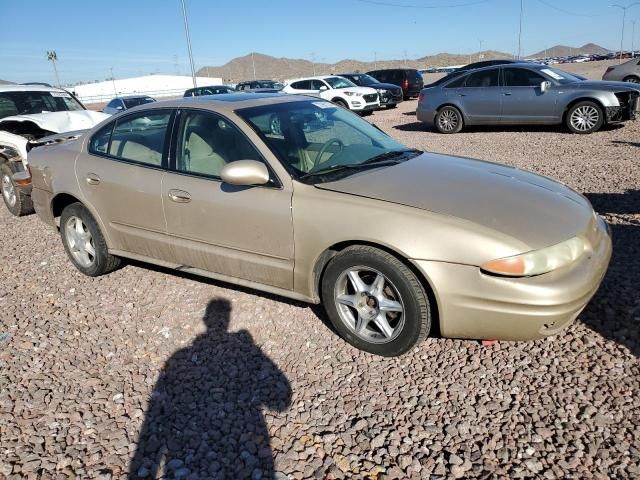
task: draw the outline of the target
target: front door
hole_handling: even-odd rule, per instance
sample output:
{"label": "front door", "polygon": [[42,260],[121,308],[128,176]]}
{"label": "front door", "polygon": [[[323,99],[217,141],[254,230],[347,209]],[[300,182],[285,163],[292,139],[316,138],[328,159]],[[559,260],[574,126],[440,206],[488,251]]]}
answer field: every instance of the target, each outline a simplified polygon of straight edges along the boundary
{"label": "front door", "polygon": [[484,123],[493,124],[498,123],[500,119],[501,105],[502,100],[499,82],[499,68],[483,70],[468,75],[463,86],[457,90],[463,110],[463,114],[465,118],[465,122],[469,124],[480,124]]}
{"label": "front door", "polygon": [[502,123],[511,124],[554,123],[559,118],[556,108],[557,93],[552,89],[542,93],[541,83],[548,80],[535,71],[526,68],[504,67],[503,75]]}
{"label": "front door", "polygon": [[293,288],[293,232],[291,212],[292,191],[282,186],[274,176],[271,183],[264,186],[241,187],[225,184],[220,179],[221,170],[228,163],[238,160],[264,160],[244,134],[226,118],[211,112],[195,110],[182,110],[179,114],[175,139],[175,160],[163,182],[162,192],[169,235],[173,244],[176,260],[186,266],[286,289]]}
{"label": "front door", "polygon": [[167,109],[151,109],[143,113],[127,115],[107,125],[89,140],[88,153],[81,154],[76,161],[76,175],[86,202],[94,215],[98,217],[109,240],[109,248],[160,259],[167,259],[166,240],[166,229],[161,194],[162,179],[167,159],[166,152],[167,129],[173,112]]}

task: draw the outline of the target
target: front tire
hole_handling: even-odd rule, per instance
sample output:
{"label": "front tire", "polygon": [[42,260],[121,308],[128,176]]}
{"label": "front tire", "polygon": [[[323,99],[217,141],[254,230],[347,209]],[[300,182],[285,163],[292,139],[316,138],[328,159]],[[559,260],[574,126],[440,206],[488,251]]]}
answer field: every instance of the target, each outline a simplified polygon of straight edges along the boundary
{"label": "front tire", "polygon": [[120,266],[121,259],[110,254],[103,236],[97,223],[89,211],[81,203],[77,202],[68,206],[62,211],[60,223],[60,232],[63,245],[70,260],[79,271],[88,276],[95,277],[111,272]]}
{"label": "front tire", "polygon": [[461,112],[456,107],[450,106],[446,106],[437,111],[435,118],[435,127],[439,133],[450,134],[459,133],[463,127],[463,118]]}
{"label": "front tire", "polygon": [[23,192],[17,187],[13,179],[13,171],[8,164],[5,163],[0,166],[0,188],[3,200],[9,212],[18,217],[34,213],[33,203],[30,195]]}
{"label": "front tire", "polygon": [[571,132],[578,134],[589,134],[598,131],[602,126],[604,122],[604,113],[602,109],[597,103],[590,101],[581,101],[572,106],[567,113],[566,118],[566,125]]}
{"label": "front tire", "polygon": [[347,110],[350,110],[348,105],[347,102],[341,99],[335,99],[331,102],[334,103],[336,105],[341,107]]}
{"label": "front tire", "polygon": [[421,282],[409,268],[393,255],[373,247],[365,246],[351,246],[336,255],[327,266],[322,279],[321,289],[323,304],[332,323],[338,333],[349,343],[359,349],[375,354],[388,357],[401,355],[409,351],[427,336],[431,327],[431,308],[428,296]]}

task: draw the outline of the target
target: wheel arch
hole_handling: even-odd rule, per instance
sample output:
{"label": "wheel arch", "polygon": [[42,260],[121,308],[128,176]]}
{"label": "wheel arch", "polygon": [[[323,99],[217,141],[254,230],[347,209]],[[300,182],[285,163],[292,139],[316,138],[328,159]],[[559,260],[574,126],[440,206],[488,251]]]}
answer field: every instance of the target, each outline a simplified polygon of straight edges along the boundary
{"label": "wheel arch", "polygon": [[569,111],[572,107],[578,103],[583,101],[587,101],[595,103],[601,108],[604,122],[606,123],[606,109],[601,100],[597,98],[590,96],[582,96],[571,100],[565,107],[562,116],[562,123],[566,123],[567,115]]}
{"label": "wheel arch", "polygon": [[634,74],[628,74],[630,75],[626,75],[622,80],[624,82],[628,82],[630,78],[631,79],[636,79],[639,83],[640,81],[640,75]]}
{"label": "wheel arch", "polygon": [[68,206],[73,203],[79,203],[84,204],[80,199],[71,194],[67,193],[58,193],[52,198],[50,206],[51,211],[53,218],[59,217],[64,209]]}
{"label": "wheel arch", "polygon": [[327,266],[333,257],[345,249],[352,246],[367,246],[379,249],[395,257],[414,273],[424,288],[432,308],[431,312],[432,318],[432,330],[429,336],[440,336],[441,329],[440,322],[440,311],[436,291],[433,284],[429,278],[400,252],[386,245],[370,241],[356,240],[349,240],[336,243],[323,251],[317,258],[314,264],[312,272],[312,294],[314,298],[321,299],[321,282]]}

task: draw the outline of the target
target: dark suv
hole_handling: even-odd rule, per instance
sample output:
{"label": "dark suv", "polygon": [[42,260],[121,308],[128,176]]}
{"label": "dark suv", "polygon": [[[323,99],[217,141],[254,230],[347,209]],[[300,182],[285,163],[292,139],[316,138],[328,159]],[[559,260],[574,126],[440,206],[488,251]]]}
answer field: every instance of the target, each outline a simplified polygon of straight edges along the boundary
{"label": "dark suv", "polygon": [[392,84],[380,82],[371,76],[363,73],[342,73],[337,75],[347,79],[356,84],[357,86],[368,87],[376,89],[379,95],[380,103],[381,107],[395,108],[403,99],[403,91],[401,87]]}
{"label": "dark suv", "polygon": [[236,85],[236,90],[240,91],[258,93],[275,93],[280,91],[284,86],[283,84],[276,81],[270,80],[254,80],[252,81],[247,81],[241,82]]}
{"label": "dark suv", "polygon": [[401,87],[403,91],[403,95],[404,99],[407,99],[418,96],[424,85],[423,78],[421,74],[415,69],[407,68],[397,69],[386,69],[367,72],[367,74],[375,78],[380,82],[393,84]]}

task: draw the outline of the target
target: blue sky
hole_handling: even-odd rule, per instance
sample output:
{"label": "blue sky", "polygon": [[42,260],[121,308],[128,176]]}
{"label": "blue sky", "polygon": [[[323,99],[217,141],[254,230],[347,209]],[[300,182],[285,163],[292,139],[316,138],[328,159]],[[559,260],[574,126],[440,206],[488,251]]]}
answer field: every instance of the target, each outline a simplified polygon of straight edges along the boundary
{"label": "blue sky", "polygon": [[[271,55],[311,59],[312,53],[317,61],[334,62],[344,58],[368,60],[394,58],[414,58],[439,52],[466,53],[477,51],[482,39],[482,49],[516,52],[520,0],[326,0],[309,3],[298,0],[259,0],[227,1],[187,0],[196,68],[223,64],[231,59],[254,51]],[[0,31],[0,78],[19,82],[32,81],[54,82],[52,68],[46,57],[46,50],[56,49],[61,82],[65,83],[103,79],[110,76],[111,67],[116,78],[152,73],[189,73],[188,60],[179,0],[114,0],[100,1],[58,0],[0,0],[3,25]],[[608,7],[608,0],[524,0],[522,50],[525,55],[559,43],[576,46],[591,42],[613,49],[619,48],[622,11]],[[640,18],[640,5],[628,10],[625,48],[631,48],[631,20]],[[640,47],[640,22],[636,23],[635,48]],[[472,4],[453,8],[411,8],[455,5]],[[618,0],[624,5],[632,0]]]}

